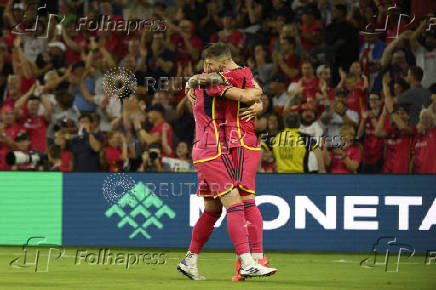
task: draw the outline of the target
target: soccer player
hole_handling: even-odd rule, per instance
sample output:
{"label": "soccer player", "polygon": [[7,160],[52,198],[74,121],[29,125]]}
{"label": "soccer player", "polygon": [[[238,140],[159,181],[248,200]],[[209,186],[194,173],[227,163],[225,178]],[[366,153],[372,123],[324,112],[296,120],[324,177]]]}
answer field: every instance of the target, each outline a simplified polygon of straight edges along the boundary
{"label": "soccer player", "polygon": [[[221,215],[222,205],[227,209],[227,224],[228,232],[236,248],[236,252],[240,257],[242,265],[240,272],[243,277],[251,277],[268,276],[274,274],[277,270],[273,268],[267,268],[256,263],[251,256],[244,214],[244,205],[239,194],[239,190],[234,185],[234,171],[226,143],[220,138],[224,136],[221,124],[224,119],[223,98],[216,97],[219,90],[229,98],[237,99],[244,103],[251,103],[260,97],[260,93],[253,96],[258,90],[252,89],[243,90],[229,86],[213,86],[209,88],[196,88],[194,92],[197,102],[193,107],[193,111],[196,122],[196,140],[193,148],[192,155],[194,166],[198,172],[199,186],[197,195],[204,197],[205,206],[204,212],[200,217],[193,230],[192,241],[186,256],[179,264],[177,268],[184,275],[195,280],[202,280],[206,279],[199,274],[197,262],[199,253],[211,235],[215,223]],[[210,70],[206,65],[205,70]]]}
{"label": "soccer player", "polygon": [[[235,170],[235,186],[239,187],[240,194],[244,204],[244,215],[248,222],[247,228],[249,232],[253,258],[261,265],[268,265],[268,261],[263,255],[263,220],[260,212],[255,203],[255,176],[261,156],[260,145],[255,133],[254,120],[255,110],[248,106],[240,100],[236,100],[228,96],[228,92],[221,86],[220,96],[228,98],[225,102],[225,118],[224,131],[226,143],[228,144],[232,162]],[[192,85],[215,83],[221,83],[244,89],[245,88],[257,88],[260,94],[262,91],[255,81],[255,80],[249,67],[241,67],[233,61],[229,47],[223,43],[215,43],[206,48],[203,52],[203,56],[205,64],[215,74],[201,75],[193,76],[188,82]],[[239,258],[236,262],[236,275],[231,279],[235,281],[243,280],[243,277],[238,273],[241,265]],[[262,108],[260,105],[259,112]],[[216,86],[219,90],[220,86]],[[246,117],[245,121],[242,119]]]}

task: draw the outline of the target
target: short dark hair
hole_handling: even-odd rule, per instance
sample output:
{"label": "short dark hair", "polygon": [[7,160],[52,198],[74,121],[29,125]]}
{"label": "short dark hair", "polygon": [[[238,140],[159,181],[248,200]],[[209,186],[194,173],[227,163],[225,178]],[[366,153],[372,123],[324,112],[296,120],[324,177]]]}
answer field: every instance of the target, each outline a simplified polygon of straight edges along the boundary
{"label": "short dark hair", "polygon": [[401,78],[399,78],[393,83],[396,83],[401,86],[401,87],[403,91],[403,92],[409,89],[410,87],[410,86],[406,81],[405,79],[400,77]]}
{"label": "short dark hair", "polygon": [[409,69],[411,74],[414,78],[416,80],[421,83],[423,76],[424,73],[421,67],[417,66],[411,66]]}
{"label": "short dark hair", "polygon": [[285,118],[285,124],[287,128],[299,128],[300,126],[300,119],[299,115],[290,113],[292,114],[288,114]]}
{"label": "short dark hair", "polygon": [[204,59],[209,58],[214,58],[223,57],[232,58],[230,47],[228,44],[220,42],[216,42],[218,43],[212,43],[207,46],[202,52],[202,56]]}
{"label": "short dark hair", "polygon": [[91,115],[87,113],[82,114],[79,118],[79,121],[83,119],[84,118],[88,118],[88,119],[91,123],[93,120]]}
{"label": "short dark hair", "polygon": [[49,146],[48,150],[48,154],[54,159],[61,159],[61,156],[62,150],[60,146],[55,144],[53,144]]}

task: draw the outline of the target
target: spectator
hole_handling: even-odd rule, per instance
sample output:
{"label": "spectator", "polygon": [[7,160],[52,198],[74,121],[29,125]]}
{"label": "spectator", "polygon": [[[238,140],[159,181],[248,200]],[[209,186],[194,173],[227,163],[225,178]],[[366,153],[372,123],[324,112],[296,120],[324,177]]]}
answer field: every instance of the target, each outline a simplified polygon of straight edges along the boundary
{"label": "spectator", "polygon": [[[15,142],[16,146],[14,150],[28,155],[32,153],[36,153],[33,149],[31,145],[30,137],[25,133],[24,132],[20,132],[15,138]],[[40,162],[36,162],[34,161],[32,162],[25,163],[19,164],[12,164],[11,166],[11,170],[14,171],[32,171],[36,170],[41,171],[44,169]]]}
{"label": "spectator", "polygon": [[96,171],[100,171],[99,152],[103,148],[104,140],[103,136],[100,134],[95,134],[91,133],[97,128],[93,128],[91,116],[87,114],[83,114],[79,119],[79,130],[77,135],[73,136],[71,143],[71,150],[73,154],[74,158],[74,171],[87,172]]}
{"label": "spectator", "polygon": [[314,102],[316,98],[316,93],[318,92],[319,88],[319,83],[314,73],[314,69],[312,64],[310,61],[306,61],[302,63],[301,70],[301,74],[302,76],[300,80],[302,88],[303,88],[303,94],[305,95],[307,103],[308,102]]}
{"label": "spectator", "polygon": [[70,80],[72,84],[72,90],[74,98],[73,104],[81,113],[94,112],[96,108],[95,102],[93,96],[95,92],[95,83],[93,79],[85,75],[88,73],[85,70],[85,63],[82,61],[75,63],[72,67],[72,72]]}
{"label": "spectator", "polygon": [[353,140],[355,135],[355,129],[350,126],[345,126],[339,129],[341,139],[343,143],[341,147],[334,148],[328,155],[326,159],[326,167],[328,167],[330,173],[357,173],[361,159],[361,155],[360,150],[357,146],[353,144]]}
{"label": "spectator", "polygon": [[[45,95],[38,97],[32,94],[36,88],[35,84],[32,89],[18,100],[15,104],[15,111],[19,118],[19,123],[26,131],[30,138],[32,148],[43,153],[47,150],[47,129],[52,116],[52,105]],[[43,116],[37,114],[41,102],[45,109]]]}
{"label": "spectator", "polygon": [[162,155],[169,157],[173,156],[172,144],[172,140],[173,132],[171,125],[166,122],[163,117],[165,112],[164,107],[160,104],[155,104],[151,106],[147,115],[148,120],[153,126],[150,132],[145,131],[138,122],[135,122],[135,129],[137,133],[142,144],[149,145],[153,143],[159,142],[163,149]]}
{"label": "spectator", "polygon": [[282,74],[275,74],[272,78],[270,83],[269,85],[272,97],[272,102],[274,109],[280,111],[282,110],[284,105],[289,101],[289,97],[286,91],[286,81]]}
{"label": "spectator", "polygon": [[164,90],[159,90],[154,94],[152,102],[152,105],[156,104],[160,104],[164,107],[165,115],[164,113],[164,118],[166,122],[170,123],[174,122],[177,118],[176,112],[170,104],[169,95],[168,91]]}
{"label": "spectator", "polygon": [[326,110],[321,116],[320,120],[322,124],[326,127],[327,144],[329,147],[334,146],[340,146],[339,137],[339,129],[345,125],[350,126],[354,128],[357,127],[359,120],[359,114],[355,111],[350,110],[346,106],[346,99],[347,91],[344,89],[337,89],[335,93],[334,102],[326,108]]}
{"label": "spectator", "polygon": [[254,59],[252,58],[249,59],[249,64],[253,72],[254,77],[258,80],[263,84],[264,84],[268,83],[272,74],[273,66],[273,65],[269,60],[267,56],[267,51],[265,47],[259,44],[255,46],[254,51]]}
{"label": "spectator", "polygon": [[295,46],[295,39],[292,37],[280,37],[280,52],[273,51],[273,56],[274,71],[278,71],[278,72],[286,77],[286,84],[289,84],[291,80],[299,75],[299,70],[301,63],[301,58],[294,52]]}
{"label": "spectator", "polygon": [[238,31],[234,28],[235,22],[233,13],[231,11],[227,11],[222,17],[222,30],[217,32],[211,36],[210,41],[211,43],[220,42],[225,42],[230,44],[232,52],[232,56],[236,59],[239,54],[240,50],[244,47],[244,35]]}
{"label": "spectator", "polygon": [[[376,129],[375,133],[376,137],[386,139],[386,145],[383,169],[382,170],[383,173],[408,173],[410,164],[410,145],[416,133],[416,129],[409,125],[410,118],[404,107],[396,107],[394,112],[393,101],[387,98],[386,103],[381,116],[377,123]],[[387,118],[389,114],[391,118]]]}
{"label": "spectator", "polygon": [[62,132],[63,131],[59,131],[54,134],[54,144],[60,147],[61,149],[61,154],[60,159],[62,168],[67,169],[69,169],[64,171],[72,171],[73,167],[73,155],[71,151],[70,151],[68,147],[67,141],[70,137],[70,135]]}
{"label": "spectator", "polygon": [[48,160],[51,166],[50,172],[51,171],[58,171],[67,172],[71,171],[71,168],[62,166],[61,155],[62,150],[60,146],[54,144],[49,146],[48,151]]}
{"label": "spectator", "polygon": [[354,26],[346,20],[347,13],[347,9],[345,5],[336,5],[333,11],[333,21],[326,29],[328,44],[334,48],[336,53],[335,56],[335,61],[332,67],[333,77],[332,77],[334,84],[339,80],[338,73],[339,67],[347,70],[354,61],[358,59],[359,51],[358,32]]}
{"label": "spectator", "polygon": [[109,132],[107,137],[108,139],[108,145],[103,149],[101,158],[102,168],[110,172],[120,172],[124,171],[125,166],[124,165],[128,160],[128,149],[127,142],[125,136],[120,133],[116,131]]}
{"label": "spectator", "polygon": [[410,173],[421,174],[435,174],[436,172],[436,127],[434,127],[435,118],[433,113],[431,109],[423,109],[420,114],[420,119],[417,125],[417,129],[418,135],[417,135],[412,148],[412,155],[410,169],[411,169]]}
{"label": "spectator", "polygon": [[177,64],[182,66],[182,68],[186,67],[189,61],[194,64],[199,60],[201,51],[203,46],[202,41],[196,36],[194,23],[192,21],[185,19],[180,21],[178,26],[170,25],[168,34],[172,32],[174,33],[171,38],[172,47],[175,51],[177,56]]}
{"label": "spectator", "polygon": [[261,161],[259,165],[259,167],[257,171],[259,173],[275,173],[277,172],[276,165],[273,152],[270,149],[266,143],[262,142],[261,145],[262,145],[261,150]]}
{"label": "spectator", "polygon": [[162,158],[163,165],[164,171],[169,172],[191,172],[195,171],[192,163],[192,159],[190,156],[190,150],[187,143],[182,141],[178,143],[175,152],[175,158],[165,157]]}
{"label": "spectator", "polygon": [[290,114],[286,116],[285,121],[286,128],[275,137],[272,141],[270,147],[274,155],[274,159],[276,160],[277,172],[280,173],[305,173],[309,172],[308,161],[308,155],[310,151],[314,151],[318,159],[318,167],[320,168],[319,172],[325,172],[324,165],[324,161],[321,152],[316,144],[316,140],[313,139],[308,135],[298,132],[300,125],[299,116],[295,114]]}
{"label": "spectator", "polygon": [[19,133],[25,131],[16,121],[13,106],[6,105],[1,108],[0,113],[1,120],[0,123],[0,170],[11,170],[10,166],[5,162],[5,157],[8,152],[14,149],[16,145],[14,140]]}
{"label": "spectator", "polygon": [[165,40],[165,34],[162,32],[154,32],[153,35],[153,39],[150,51],[148,48],[146,55],[145,71],[148,75],[150,77],[154,78],[154,80],[158,80],[162,77],[175,76],[176,66],[176,57],[172,51],[168,49]]}
{"label": "spectator", "polygon": [[303,10],[301,19],[302,25],[300,26],[301,34],[302,45],[305,52],[308,54],[316,42],[316,32],[314,31],[320,30],[324,27],[320,22],[315,20],[315,11],[309,7],[308,7]]}
{"label": "spectator", "polygon": [[162,146],[158,143],[153,143],[149,145],[149,149],[142,154],[142,162],[138,169],[139,172],[162,172],[163,170],[162,157]]}
{"label": "spectator", "polygon": [[369,110],[360,112],[362,119],[359,125],[357,136],[359,139],[363,139],[363,146],[361,170],[362,173],[380,173],[383,165],[384,140],[376,137],[375,132],[376,126],[382,115],[383,102],[380,95],[372,92],[369,97]]}
{"label": "spectator", "polygon": [[423,71],[420,67],[416,66],[409,67],[408,74],[406,80],[410,86],[410,89],[405,92],[397,97],[398,105],[406,107],[407,112],[410,117],[410,124],[416,126],[419,118],[419,113],[423,105],[424,106],[428,106],[430,103],[430,99],[431,93],[429,90],[422,87],[421,83],[423,76]]}
{"label": "spectator", "polygon": [[[422,68],[423,70],[422,86],[425,88],[430,88],[430,86],[436,83],[436,33],[434,29],[428,29],[430,21],[430,17],[428,20],[423,20],[415,32],[410,35],[410,45],[412,50],[415,54],[416,58],[416,65]],[[426,29],[429,31],[424,31]]]}

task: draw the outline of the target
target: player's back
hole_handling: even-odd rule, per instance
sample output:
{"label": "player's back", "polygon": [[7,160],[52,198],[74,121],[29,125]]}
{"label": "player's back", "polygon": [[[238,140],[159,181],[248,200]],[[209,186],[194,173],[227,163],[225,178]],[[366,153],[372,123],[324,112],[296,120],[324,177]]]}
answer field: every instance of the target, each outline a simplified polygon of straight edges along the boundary
{"label": "player's back", "polygon": [[209,96],[205,88],[196,88],[194,91],[197,101],[193,108],[193,113],[195,120],[195,138],[192,151],[192,158],[194,163],[208,161],[218,157],[227,147],[223,139],[225,135],[222,123],[225,117],[224,114],[224,100],[220,98]]}
{"label": "player's back", "polygon": [[[245,107],[247,107],[247,105],[243,103],[234,101],[226,100],[225,103],[225,114],[226,122],[225,126],[226,140],[229,147],[237,147],[242,146],[252,148],[256,148],[256,150],[260,150],[260,145],[255,134],[255,130],[254,119],[248,121],[241,120],[241,114],[240,110]],[[255,80],[250,68],[248,67],[242,67],[225,71],[220,73],[226,80],[230,84],[235,87],[242,88],[242,89],[255,87]]]}

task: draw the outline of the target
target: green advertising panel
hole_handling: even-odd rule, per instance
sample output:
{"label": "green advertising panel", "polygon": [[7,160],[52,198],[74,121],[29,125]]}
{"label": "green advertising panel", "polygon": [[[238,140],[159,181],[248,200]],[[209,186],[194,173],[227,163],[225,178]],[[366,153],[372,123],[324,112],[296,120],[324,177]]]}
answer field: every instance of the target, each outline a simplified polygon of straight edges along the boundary
{"label": "green advertising panel", "polygon": [[30,237],[45,237],[45,244],[62,244],[62,173],[52,172],[0,172],[0,245],[23,245]]}

